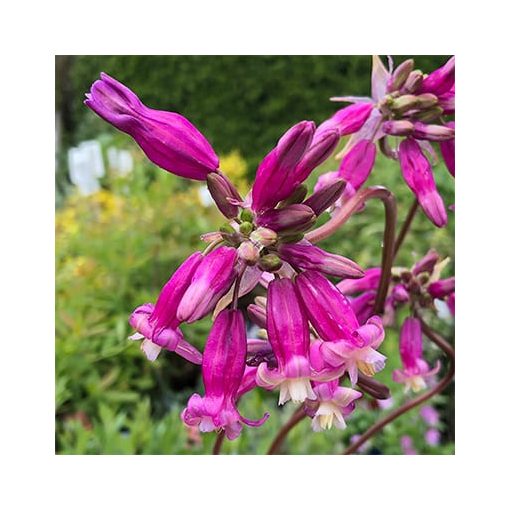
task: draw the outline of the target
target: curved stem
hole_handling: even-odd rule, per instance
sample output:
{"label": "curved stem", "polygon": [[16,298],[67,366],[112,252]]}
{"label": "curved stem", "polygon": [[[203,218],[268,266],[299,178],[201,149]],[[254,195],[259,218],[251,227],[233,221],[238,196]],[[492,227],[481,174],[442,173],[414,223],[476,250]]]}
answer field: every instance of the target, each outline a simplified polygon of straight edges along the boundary
{"label": "curved stem", "polygon": [[283,442],[287,435],[293,427],[299,423],[306,415],[302,404],[294,413],[289,420],[280,430],[277,436],[276,436],[267,452],[268,455],[274,455],[278,453]]}
{"label": "curved stem", "polygon": [[400,230],[396,241],[393,256],[394,260],[399,249],[402,244],[405,237],[408,231],[418,209],[419,204],[417,199],[415,199],[409,210],[405,220]]}
{"label": "curved stem", "polygon": [[202,253],[204,256],[208,254],[212,251],[217,247],[224,243],[224,241],[223,239],[219,239],[215,241],[214,241],[207,246]]}
{"label": "curved stem", "polygon": [[215,455],[219,455],[221,450],[222,445],[225,437],[225,431],[221,430],[217,435],[213,448],[212,454]]}
{"label": "curved stem", "polygon": [[446,374],[437,385],[421,395],[407,402],[403,405],[372,426],[343,452],[345,456],[353,453],[370,438],[391,422],[408,411],[416,407],[440,392],[448,386],[453,379],[455,371],[455,355],[454,350],[448,342],[443,337],[433,330],[425,323],[421,317],[418,317],[421,323],[423,330],[429,339],[437,345],[448,356],[450,361],[448,370]]}
{"label": "curved stem", "polygon": [[382,270],[374,307],[374,313],[382,314],[384,310],[384,304],[387,294],[390,282],[395,242],[395,236],[397,216],[397,208],[394,195],[387,188],[380,186],[372,186],[358,191],[340,210],[338,214],[329,221],[320,227],[310,232],[306,236],[307,240],[311,242],[318,242],[330,236],[340,228],[365,201],[372,199],[379,199],[384,203],[385,211],[385,226],[383,240],[382,260],[381,264]]}

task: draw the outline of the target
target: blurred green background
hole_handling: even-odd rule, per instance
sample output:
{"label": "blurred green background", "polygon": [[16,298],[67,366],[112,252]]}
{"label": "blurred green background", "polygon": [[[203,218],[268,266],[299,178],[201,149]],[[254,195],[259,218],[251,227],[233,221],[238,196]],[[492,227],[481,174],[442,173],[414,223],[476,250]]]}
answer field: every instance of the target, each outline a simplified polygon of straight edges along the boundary
{"label": "blurred green background", "polygon": [[[147,361],[136,344],[126,340],[131,333],[127,320],[132,309],[144,302],[154,302],[162,285],[190,251],[204,248],[199,234],[217,229],[224,222],[218,212],[201,201],[200,184],[188,182],[153,166],[127,135],[119,133],[83,106],[83,95],[103,70],[131,87],[148,106],[182,112],[207,136],[220,156],[221,168],[245,192],[260,160],[289,126],[305,118],[321,122],[337,109],[327,98],[342,94],[366,95],[370,87],[370,56],[237,56],[221,57],[187,56],[62,56],[56,58],[57,161],[56,182],[56,452],[63,454],[210,454],[215,434],[199,434],[183,425],[178,417],[192,391],[201,391],[200,369],[171,354],[163,354],[154,364]],[[454,436],[453,387],[432,402],[440,414],[441,444],[432,447],[424,438],[429,428],[417,409],[398,419],[369,442],[365,454],[400,454],[402,436],[410,436],[417,453],[452,453]],[[105,159],[108,148],[128,150],[134,159],[133,172],[119,176],[107,164],[100,191],[87,196],[80,195],[68,179],[67,150],[83,140],[99,140]],[[371,202],[333,237],[322,243],[323,247],[352,258],[364,267],[379,265],[383,221],[382,204]],[[353,434],[361,433],[386,411],[368,398],[358,405],[345,431],[311,432],[309,419],[301,423],[290,434],[281,452],[296,454],[328,454],[341,452]],[[279,429],[296,407],[290,404],[278,409],[276,395],[258,388],[241,400],[240,409],[248,418],[258,418],[268,409],[272,416],[261,429],[245,429],[239,439],[224,444],[224,453],[263,454]],[[454,238],[454,215],[450,211],[448,227],[437,229],[419,212],[396,264],[410,265],[432,247],[453,260],[444,275],[453,274]],[[380,158],[368,184],[386,185],[398,196],[400,224],[413,198],[403,180],[397,163]],[[381,350],[389,357],[386,369],[377,377],[391,387],[393,407],[409,398],[391,379],[391,371],[399,366],[397,331],[389,328]],[[447,206],[454,203],[454,181],[441,163],[435,169],[436,182]],[[211,322],[205,320],[184,328],[188,339],[198,346],[203,346]],[[415,56],[416,65],[427,73],[444,62],[446,56]],[[433,318],[433,325],[452,341],[453,324]],[[321,173],[338,168],[332,157],[309,178],[311,187]],[[434,360],[439,352],[427,344],[426,357]],[[396,64],[408,56],[395,57]],[[397,327],[404,316],[397,315]]]}

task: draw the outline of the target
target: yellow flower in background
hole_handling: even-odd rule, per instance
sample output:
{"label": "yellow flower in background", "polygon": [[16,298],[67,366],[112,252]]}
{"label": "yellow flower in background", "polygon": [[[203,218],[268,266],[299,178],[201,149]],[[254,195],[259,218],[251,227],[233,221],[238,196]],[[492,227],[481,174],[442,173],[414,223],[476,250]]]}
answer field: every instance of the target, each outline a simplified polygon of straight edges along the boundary
{"label": "yellow flower in background", "polygon": [[233,183],[243,196],[248,192],[249,186],[247,178],[247,172],[248,166],[238,150],[234,150],[228,154],[220,157],[220,169]]}

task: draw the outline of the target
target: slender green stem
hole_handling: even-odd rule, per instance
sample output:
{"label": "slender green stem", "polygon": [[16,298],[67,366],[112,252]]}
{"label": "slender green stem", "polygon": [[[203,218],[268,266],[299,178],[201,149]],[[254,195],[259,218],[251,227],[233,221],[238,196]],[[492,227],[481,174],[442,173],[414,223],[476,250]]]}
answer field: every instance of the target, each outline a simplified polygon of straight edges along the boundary
{"label": "slender green stem", "polygon": [[416,407],[440,392],[447,387],[454,378],[455,370],[455,355],[454,350],[448,342],[443,337],[433,330],[425,323],[421,317],[418,317],[421,323],[425,335],[433,342],[448,356],[450,361],[448,370],[446,374],[437,385],[421,395],[407,402],[403,405],[395,410],[371,427],[346,449],[342,454],[347,455],[354,453],[369,439],[381,430],[388,424],[408,411]]}
{"label": "slender green stem", "polygon": [[223,239],[219,239],[211,243],[206,247],[202,253],[204,256],[211,252],[212,251],[217,247],[224,243],[224,241]]}
{"label": "slender green stem", "polygon": [[286,424],[282,427],[277,435],[273,441],[270,447],[267,452],[268,455],[274,455],[279,453],[281,446],[287,435],[293,427],[297,425],[306,415],[302,404],[294,413]]}

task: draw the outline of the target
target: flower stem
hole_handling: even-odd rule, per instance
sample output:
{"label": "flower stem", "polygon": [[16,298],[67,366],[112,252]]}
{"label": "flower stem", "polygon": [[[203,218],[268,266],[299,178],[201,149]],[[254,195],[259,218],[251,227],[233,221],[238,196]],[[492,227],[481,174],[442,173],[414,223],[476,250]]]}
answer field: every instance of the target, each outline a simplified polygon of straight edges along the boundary
{"label": "flower stem", "polygon": [[287,435],[293,427],[297,425],[306,415],[302,404],[294,413],[289,420],[280,430],[277,436],[276,436],[267,452],[268,455],[273,455],[278,454],[281,446],[283,442]]}
{"label": "flower stem", "polygon": [[450,361],[448,370],[446,374],[437,385],[421,395],[407,402],[403,405],[372,426],[345,450],[342,454],[347,455],[354,453],[370,438],[380,431],[388,424],[408,411],[416,407],[440,392],[447,387],[454,378],[455,368],[454,362],[455,358],[454,350],[448,342],[443,337],[433,330],[425,323],[421,317],[418,317],[425,335],[433,342],[448,356]]}
{"label": "flower stem", "polygon": [[409,210],[405,220],[400,230],[396,240],[394,252],[393,259],[395,259],[398,251],[401,246],[406,235],[408,231],[418,209],[419,204],[417,199],[415,199]]}
{"label": "flower stem", "polygon": [[202,253],[204,256],[208,254],[212,251],[217,247],[224,243],[224,241],[222,238],[211,243],[206,247]]}
{"label": "flower stem", "polygon": [[226,431],[222,430],[218,432],[213,448],[212,453],[214,455],[219,455],[221,450],[222,445],[225,437],[225,432]]}

